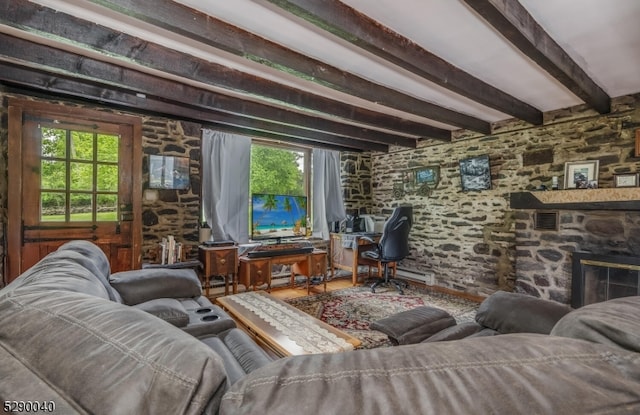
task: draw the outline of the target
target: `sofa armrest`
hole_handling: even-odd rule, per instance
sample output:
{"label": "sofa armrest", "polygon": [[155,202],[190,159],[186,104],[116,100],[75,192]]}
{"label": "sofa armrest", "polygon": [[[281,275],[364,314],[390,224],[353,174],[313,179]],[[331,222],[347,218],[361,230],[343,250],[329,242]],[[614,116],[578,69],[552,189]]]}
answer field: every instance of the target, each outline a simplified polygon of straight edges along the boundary
{"label": "sofa armrest", "polygon": [[124,304],[133,305],[159,298],[183,298],[196,297],[202,295],[202,290],[200,281],[195,271],[191,269],[144,268],[146,269],[118,272],[113,274],[109,277],[109,281],[112,287],[117,290],[122,298]]}
{"label": "sofa armrest", "polygon": [[144,311],[172,324],[173,325],[180,328],[186,326],[189,322],[189,314],[184,308],[178,300],[171,298],[159,298],[134,305],[134,307]]}
{"label": "sofa armrest", "polygon": [[457,340],[471,336],[483,330],[483,327],[474,321],[472,322],[466,322],[450,326],[444,329],[421,341],[421,343],[429,343],[433,342]]}
{"label": "sofa armrest", "polygon": [[523,294],[499,291],[485,299],[478,309],[475,320],[481,325],[497,331],[502,334],[515,333],[532,333],[549,334],[554,326],[561,318],[572,310],[570,307],[550,300],[546,300]]}
{"label": "sofa armrest", "polygon": [[370,324],[370,329],[380,331],[386,334],[391,342],[396,345],[401,345],[418,343],[446,328],[455,325],[456,321],[448,312],[434,307],[423,306],[394,314],[394,315],[375,321]]}

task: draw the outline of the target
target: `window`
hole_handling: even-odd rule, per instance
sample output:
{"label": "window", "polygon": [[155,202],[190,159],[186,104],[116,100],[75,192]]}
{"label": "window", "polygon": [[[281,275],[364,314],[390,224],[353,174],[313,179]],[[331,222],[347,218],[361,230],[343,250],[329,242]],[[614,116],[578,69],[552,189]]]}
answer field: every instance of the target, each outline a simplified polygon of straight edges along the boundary
{"label": "window", "polygon": [[40,182],[40,222],[73,222],[118,221],[118,151],[119,139],[118,135],[46,126],[41,126]]}
{"label": "window", "polygon": [[309,196],[310,170],[310,150],[305,148],[286,146],[278,146],[254,142],[252,145],[251,158],[250,193],[267,193],[300,196]]}
{"label": "window", "polygon": [[[297,196],[301,196],[305,203],[301,209],[302,218],[298,221],[291,219],[289,225],[294,227],[284,233],[292,232],[295,236],[306,232],[303,228],[307,228],[307,220],[310,216],[309,203],[309,178],[311,151],[303,148],[262,144],[258,144],[254,142],[251,146],[251,172],[249,190],[250,203],[249,216],[249,234],[254,238],[261,232],[258,221],[254,222],[252,200],[252,195],[261,194],[267,194]],[[292,209],[282,208],[291,214]]]}

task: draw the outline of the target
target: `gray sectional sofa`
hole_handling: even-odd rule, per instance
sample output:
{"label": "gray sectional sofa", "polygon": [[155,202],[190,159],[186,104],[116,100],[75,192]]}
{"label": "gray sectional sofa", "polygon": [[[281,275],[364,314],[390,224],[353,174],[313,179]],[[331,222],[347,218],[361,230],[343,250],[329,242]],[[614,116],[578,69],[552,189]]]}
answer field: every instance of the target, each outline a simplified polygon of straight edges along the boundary
{"label": "gray sectional sofa", "polygon": [[192,272],[145,270],[110,274],[105,258],[89,243],[74,241],[46,257],[0,292],[0,393],[5,409],[18,409],[17,402],[39,402],[55,406],[55,414],[191,414],[211,413],[232,414],[431,414],[615,414],[640,413],[640,297],[629,297],[588,306],[565,314],[551,329],[551,334],[504,334],[332,354],[301,356],[272,360],[220,310],[203,297]]}
{"label": "gray sectional sofa", "polygon": [[224,311],[204,297],[195,271],[154,268],[110,274],[109,262],[101,249],[87,241],[71,241],[47,256],[0,291],[0,396],[4,402],[44,402],[55,407],[55,413],[124,414],[145,414],[217,413],[221,397],[231,385],[250,372],[269,363],[273,360],[244,333]]}

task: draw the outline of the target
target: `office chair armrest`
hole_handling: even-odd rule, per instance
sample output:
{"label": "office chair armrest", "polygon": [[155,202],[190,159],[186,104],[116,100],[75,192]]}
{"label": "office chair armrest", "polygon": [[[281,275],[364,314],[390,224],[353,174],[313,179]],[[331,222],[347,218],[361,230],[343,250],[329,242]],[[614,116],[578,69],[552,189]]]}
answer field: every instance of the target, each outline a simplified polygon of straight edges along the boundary
{"label": "office chair armrest", "polygon": [[380,254],[378,249],[376,248],[377,249],[368,250],[361,253],[360,257],[366,259],[379,260],[380,258]]}

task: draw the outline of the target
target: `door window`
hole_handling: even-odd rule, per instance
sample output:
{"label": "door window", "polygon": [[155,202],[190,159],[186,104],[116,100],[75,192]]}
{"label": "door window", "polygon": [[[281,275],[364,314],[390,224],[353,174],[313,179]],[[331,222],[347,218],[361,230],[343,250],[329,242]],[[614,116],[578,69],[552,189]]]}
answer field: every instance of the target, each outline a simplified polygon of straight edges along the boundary
{"label": "door window", "polygon": [[119,139],[118,135],[47,126],[40,126],[41,143],[40,166],[40,222],[81,222],[118,221],[118,167]]}

